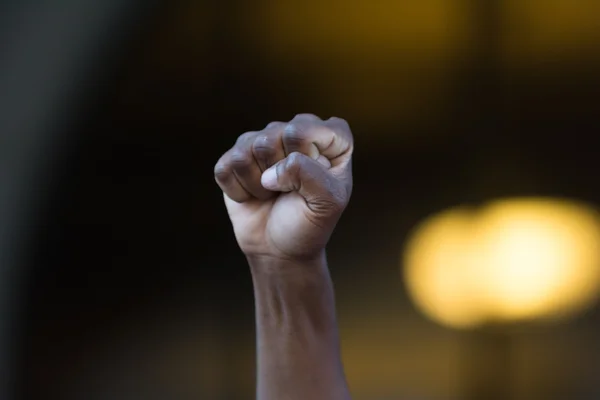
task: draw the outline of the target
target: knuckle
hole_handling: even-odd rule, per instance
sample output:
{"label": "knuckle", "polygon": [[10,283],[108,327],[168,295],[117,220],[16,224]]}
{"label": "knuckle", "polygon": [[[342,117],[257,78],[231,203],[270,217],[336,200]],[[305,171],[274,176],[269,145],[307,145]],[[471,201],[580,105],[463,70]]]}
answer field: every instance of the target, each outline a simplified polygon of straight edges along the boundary
{"label": "knuckle", "polygon": [[325,122],[325,126],[332,131],[337,133],[339,135],[351,146],[353,146],[354,138],[350,127],[348,122],[344,119],[337,117],[332,117]]}
{"label": "knuckle", "polygon": [[311,128],[323,125],[323,121],[317,116],[313,114],[297,114],[286,126],[283,133],[283,140],[289,143],[299,143],[308,139]]}
{"label": "knuckle", "polygon": [[309,113],[300,113],[295,116],[293,120],[299,119],[313,121],[320,121],[321,119],[317,116],[315,114]]}
{"label": "knuckle", "polygon": [[333,116],[334,117],[329,118],[329,121],[333,123],[347,127],[349,126],[348,122],[345,119]]}
{"label": "knuckle", "polygon": [[332,127],[328,125],[322,125],[324,126],[320,127],[319,132],[322,132],[322,135],[329,137],[329,136],[333,136],[336,134],[336,130]]}
{"label": "knuckle", "polygon": [[260,157],[268,157],[273,156],[276,152],[276,146],[274,140],[267,135],[257,137],[253,143],[252,148],[254,154]]}
{"label": "knuckle", "polygon": [[214,170],[214,175],[216,179],[220,180],[224,180],[228,178],[231,171],[227,164],[220,162],[219,162],[215,165]]}
{"label": "knuckle", "polygon": [[282,138],[285,143],[292,144],[298,144],[302,143],[307,140],[308,135],[307,134],[307,129],[303,124],[291,122],[285,127]]}
{"label": "knuckle", "polygon": [[246,142],[257,134],[257,132],[251,131],[250,132],[246,132],[237,137],[236,144],[246,143],[244,142]]}
{"label": "knuckle", "polygon": [[249,152],[241,149],[233,149],[230,156],[230,161],[233,168],[237,169],[241,169],[250,167],[253,161],[252,156]]}
{"label": "knuckle", "polygon": [[274,121],[267,124],[267,125],[265,129],[270,129],[275,128],[282,127],[286,124],[283,122],[278,121]]}
{"label": "knuckle", "polygon": [[328,126],[332,126],[345,133],[349,136],[352,136],[350,127],[348,122],[344,119],[337,117],[331,117],[327,122]]}

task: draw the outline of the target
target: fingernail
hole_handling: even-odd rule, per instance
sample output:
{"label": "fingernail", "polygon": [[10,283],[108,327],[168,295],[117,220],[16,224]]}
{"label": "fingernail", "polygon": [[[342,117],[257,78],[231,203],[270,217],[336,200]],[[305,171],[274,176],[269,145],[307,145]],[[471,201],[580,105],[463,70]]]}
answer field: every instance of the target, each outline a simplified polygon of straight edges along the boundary
{"label": "fingernail", "polygon": [[270,190],[275,190],[277,187],[277,175],[275,166],[273,166],[265,171],[262,175],[261,178],[261,183],[264,188]]}

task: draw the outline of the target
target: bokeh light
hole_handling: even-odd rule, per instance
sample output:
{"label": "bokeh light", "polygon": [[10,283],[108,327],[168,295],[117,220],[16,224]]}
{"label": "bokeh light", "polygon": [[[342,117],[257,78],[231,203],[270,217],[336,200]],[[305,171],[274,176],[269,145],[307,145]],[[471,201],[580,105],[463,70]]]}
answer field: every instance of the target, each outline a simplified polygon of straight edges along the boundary
{"label": "bokeh light", "polygon": [[419,226],[406,246],[403,261],[406,284],[410,295],[416,304],[427,316],[444,325],[459,328],[471,327],[488,323],[567,317],[582,311],[594,303],[600,290],[600,233],[598,217],[592,208],[582,204],[562,200],[540,199],[510,199],[493,202],[479,209],[458,208],[443,212],[428,219]]}

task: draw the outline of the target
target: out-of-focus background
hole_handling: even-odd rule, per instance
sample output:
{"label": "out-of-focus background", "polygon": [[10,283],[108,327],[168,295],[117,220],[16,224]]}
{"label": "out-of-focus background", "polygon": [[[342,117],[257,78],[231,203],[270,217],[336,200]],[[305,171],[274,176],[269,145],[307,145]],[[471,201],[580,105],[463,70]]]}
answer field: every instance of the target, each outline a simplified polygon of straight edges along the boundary
{"label": "out-of-focus background", "polygon": [[355,194],[330,244],[329,261],[336,288],[344,361],[354,399],[450,399],[580,400],[600,398],[600,313],[596,306],[600,249],[595,208],[600,202],[600,135],[600,2],[593,0],[381,0],[86,1],[8,3],[0,7],[0,153],[1,367],[6,398],[79,400],[164,399],[253,399],[255,378],[253,300],[249,271],[238,249],[213,174],[213,165],[241,133],[305,112],[348,119],[356,138]]}

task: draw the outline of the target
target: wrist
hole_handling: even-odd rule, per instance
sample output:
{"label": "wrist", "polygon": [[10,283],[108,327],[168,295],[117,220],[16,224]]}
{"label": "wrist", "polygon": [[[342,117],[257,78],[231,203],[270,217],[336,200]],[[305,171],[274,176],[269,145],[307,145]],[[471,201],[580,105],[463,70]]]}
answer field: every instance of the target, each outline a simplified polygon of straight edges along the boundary
{"label": "wrist", "polygon": [[283,256],[266,254],[246,254],[246,258],[248,262],[252,276],[256,279],[268,278],[271,279],[294,279],[314,275],[318,275],[327,272],[326,252],[323,250],[313,255],[301,258],[297,257],[292,258]]}
{"label": "wrist", "polygon": [[320,256],[309,260],[295,260],[266,257],[248,257],[252,275],[256,305],[259,312],[257,316],[259,323],[281,327],[282,331],[311,332],[319,337],[326,336],[332,339],[337,333],[335,320],[334,299],[333,287],[327,266],[324,252]]}
{"label": "wrist", "polygon": [[284,309],[289,307],[302,308],[309,304],[315,311],[322,306],[315,306],[323,301],[328,302],[333,295],[333,288],[326,261],[325,253],[309,260],[296,260],[267,257],[248,257],[252,277],[256,301],[277,304]]}

